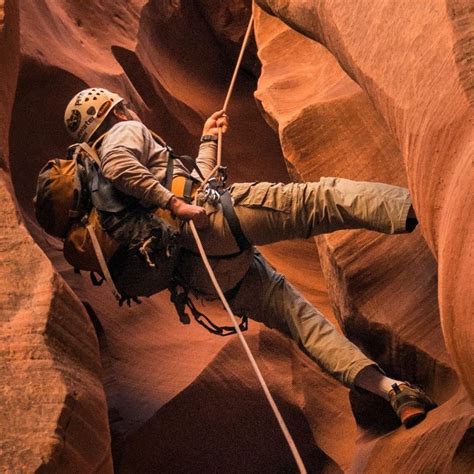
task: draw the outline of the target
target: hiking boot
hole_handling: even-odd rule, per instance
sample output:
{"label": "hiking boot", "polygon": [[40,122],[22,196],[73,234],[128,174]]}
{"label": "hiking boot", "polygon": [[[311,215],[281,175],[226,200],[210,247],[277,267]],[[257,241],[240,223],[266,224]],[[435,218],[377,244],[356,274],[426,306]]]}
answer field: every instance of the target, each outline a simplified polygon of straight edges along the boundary
{"label": "hiking boot", "polygon": [[427,412],[433,409],[437,406],[424,392],[421,388],[415,386],[408,383],[395,384],[395,383],[389,393],[390,402],[401,422],[406,428],[410,428],[423,421],[426,416]]}

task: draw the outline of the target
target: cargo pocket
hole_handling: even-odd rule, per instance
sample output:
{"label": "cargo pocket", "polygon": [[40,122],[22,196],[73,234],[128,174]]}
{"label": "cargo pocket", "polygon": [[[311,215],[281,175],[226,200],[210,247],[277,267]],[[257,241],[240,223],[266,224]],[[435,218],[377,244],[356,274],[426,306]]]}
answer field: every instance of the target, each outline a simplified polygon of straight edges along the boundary
{"label": "cargo pocket", "polygon": [[253,208],[265,208],[287,213],[291,213],[291,185],[286,185],[282,183],[255,182],[251,183],[236,183],[230,187],[230,192],[235,205]]}

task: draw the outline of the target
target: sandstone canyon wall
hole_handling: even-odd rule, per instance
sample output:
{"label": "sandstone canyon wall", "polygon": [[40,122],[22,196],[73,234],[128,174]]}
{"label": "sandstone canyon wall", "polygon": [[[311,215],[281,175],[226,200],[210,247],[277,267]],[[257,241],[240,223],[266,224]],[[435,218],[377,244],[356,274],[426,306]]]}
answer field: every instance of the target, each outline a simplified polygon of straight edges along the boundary
{"label": "sandstone canyon wall", "polygon": [[[294,342],[254,322],[247,337],[310,472],[469,472],[474,467],[472,406],[466,392],[472,382],[468,375],[472,353],[469,314],[472,261],[467,254],[472,196],[466,186],[470,173],[461,171],[472,155],[469,98],[473,81],[465,64],[473,46],[466,39],[470,23],[461,2],[429,2],[428,12],[418,3],[383,2],[383,9],[362,1],[346,12],[347,2],[262,2],[255,9],[255,39],[249,47],[230,107],[231,127],[223,146],[231,180],[316,180],[325,174],[410,186],[422,228],[407,236],[386,237],[356,230],[262,248],[266,256],[313,302],[391,374],[422,383],[440,404],[424,423],[409,431],[398,428],[387,404],[365,399],[337,384],[300,352]],[[61,256],[59,241],[44,235],[35,222],[31,202],[38,170],[51,156],[62,156],[69,142],[62,125],[63,110],[70,97],[83,87],[99,85],[118,91],[132,103],[147,125],[159,132],[179,152],[195,154],[203,119],[221,106],[252,6],[247,0],[189,2],[156,0],[70,2],[72,1],[0,1],[1,277],[2,406],[9,408],[1,421],[0,467],[8,472],[112,472],[133,472],[295,472],[294,463],[236,339],[212,337],[195,324],[182,327],[166,294],[157,295],[136,306],[119,308],[107,289],[93,287],[86,276],[75,274]],[[203,310],[219,323],[227,323],[219,304],[206,304]],[[439,30],[443,34],[435,42],[430,35]],[[328,298],[317,252],[330,293]],[[399,76],[392,72],[406,63]]]}
{"label": "sandstone canyon wall", "polygon": [[1,321],[0,331],[2,388],[1,393],[0,464],[2,472],[64,472],[73,470],[111,472],[112,464],[105,396],[101,379],[101,370],[97,341],[92,326],[79,301],[55,270],[51,262],[34,241],[25,227],[12,191],[9,133],[13,123],[11,117],[21,59],[20,10],[16,2],[5,1],[0,4],[0,201],[0,277],[2,282],[0,291]]}
{"label": "sandstone canyon wall", "polygon": [[426,242],[437,259],[439,268],[439,300],[443,330],[448,349],[472,399],[474,395],[472,368],[474,364],[472,313],[472,292],[473,270],[472,260],[473,210],[473,83],[472,48],[474,31],[472,4],[469,0],[414,2],[360,2],[284,1],[258,0],[259,4],[288,23],[291,27],[322,44],[335,56],[342,67],[363,89],[397,142],[406,167],[409,185]]}

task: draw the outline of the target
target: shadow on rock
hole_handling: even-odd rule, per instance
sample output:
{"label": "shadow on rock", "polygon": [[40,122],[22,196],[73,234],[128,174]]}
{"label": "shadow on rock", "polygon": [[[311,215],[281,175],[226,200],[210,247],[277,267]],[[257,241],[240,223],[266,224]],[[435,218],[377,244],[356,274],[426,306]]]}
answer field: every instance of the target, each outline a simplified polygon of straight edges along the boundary
{"label": "shadow on rock", "polygon": [[[118,472],[200,472],[260,472],[297,472],[297,467],[273,413],[259,386],[247,360],[235,341],[226,346],[215,359],[190,386],[162,408],[141,428],[125,440]],[[275,400],[309,472],[321,472],[329,468],[336,473],[339,469],[338,465],[315,445],[312,433],[306,417],[297,405],[274,393]]]}

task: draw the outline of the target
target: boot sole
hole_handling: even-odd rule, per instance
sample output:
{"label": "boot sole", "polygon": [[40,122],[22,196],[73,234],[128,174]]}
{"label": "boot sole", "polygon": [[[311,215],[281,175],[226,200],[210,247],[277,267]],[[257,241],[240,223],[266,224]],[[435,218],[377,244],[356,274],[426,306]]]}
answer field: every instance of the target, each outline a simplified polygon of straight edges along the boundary
{"label": "boot sole", "polygon": [[426,418],[426,410],[422,407],[417,407],[405,406],[401,411],[399,415],[401,421],[404,426],[408,429],[413,427],[422,421]]}

